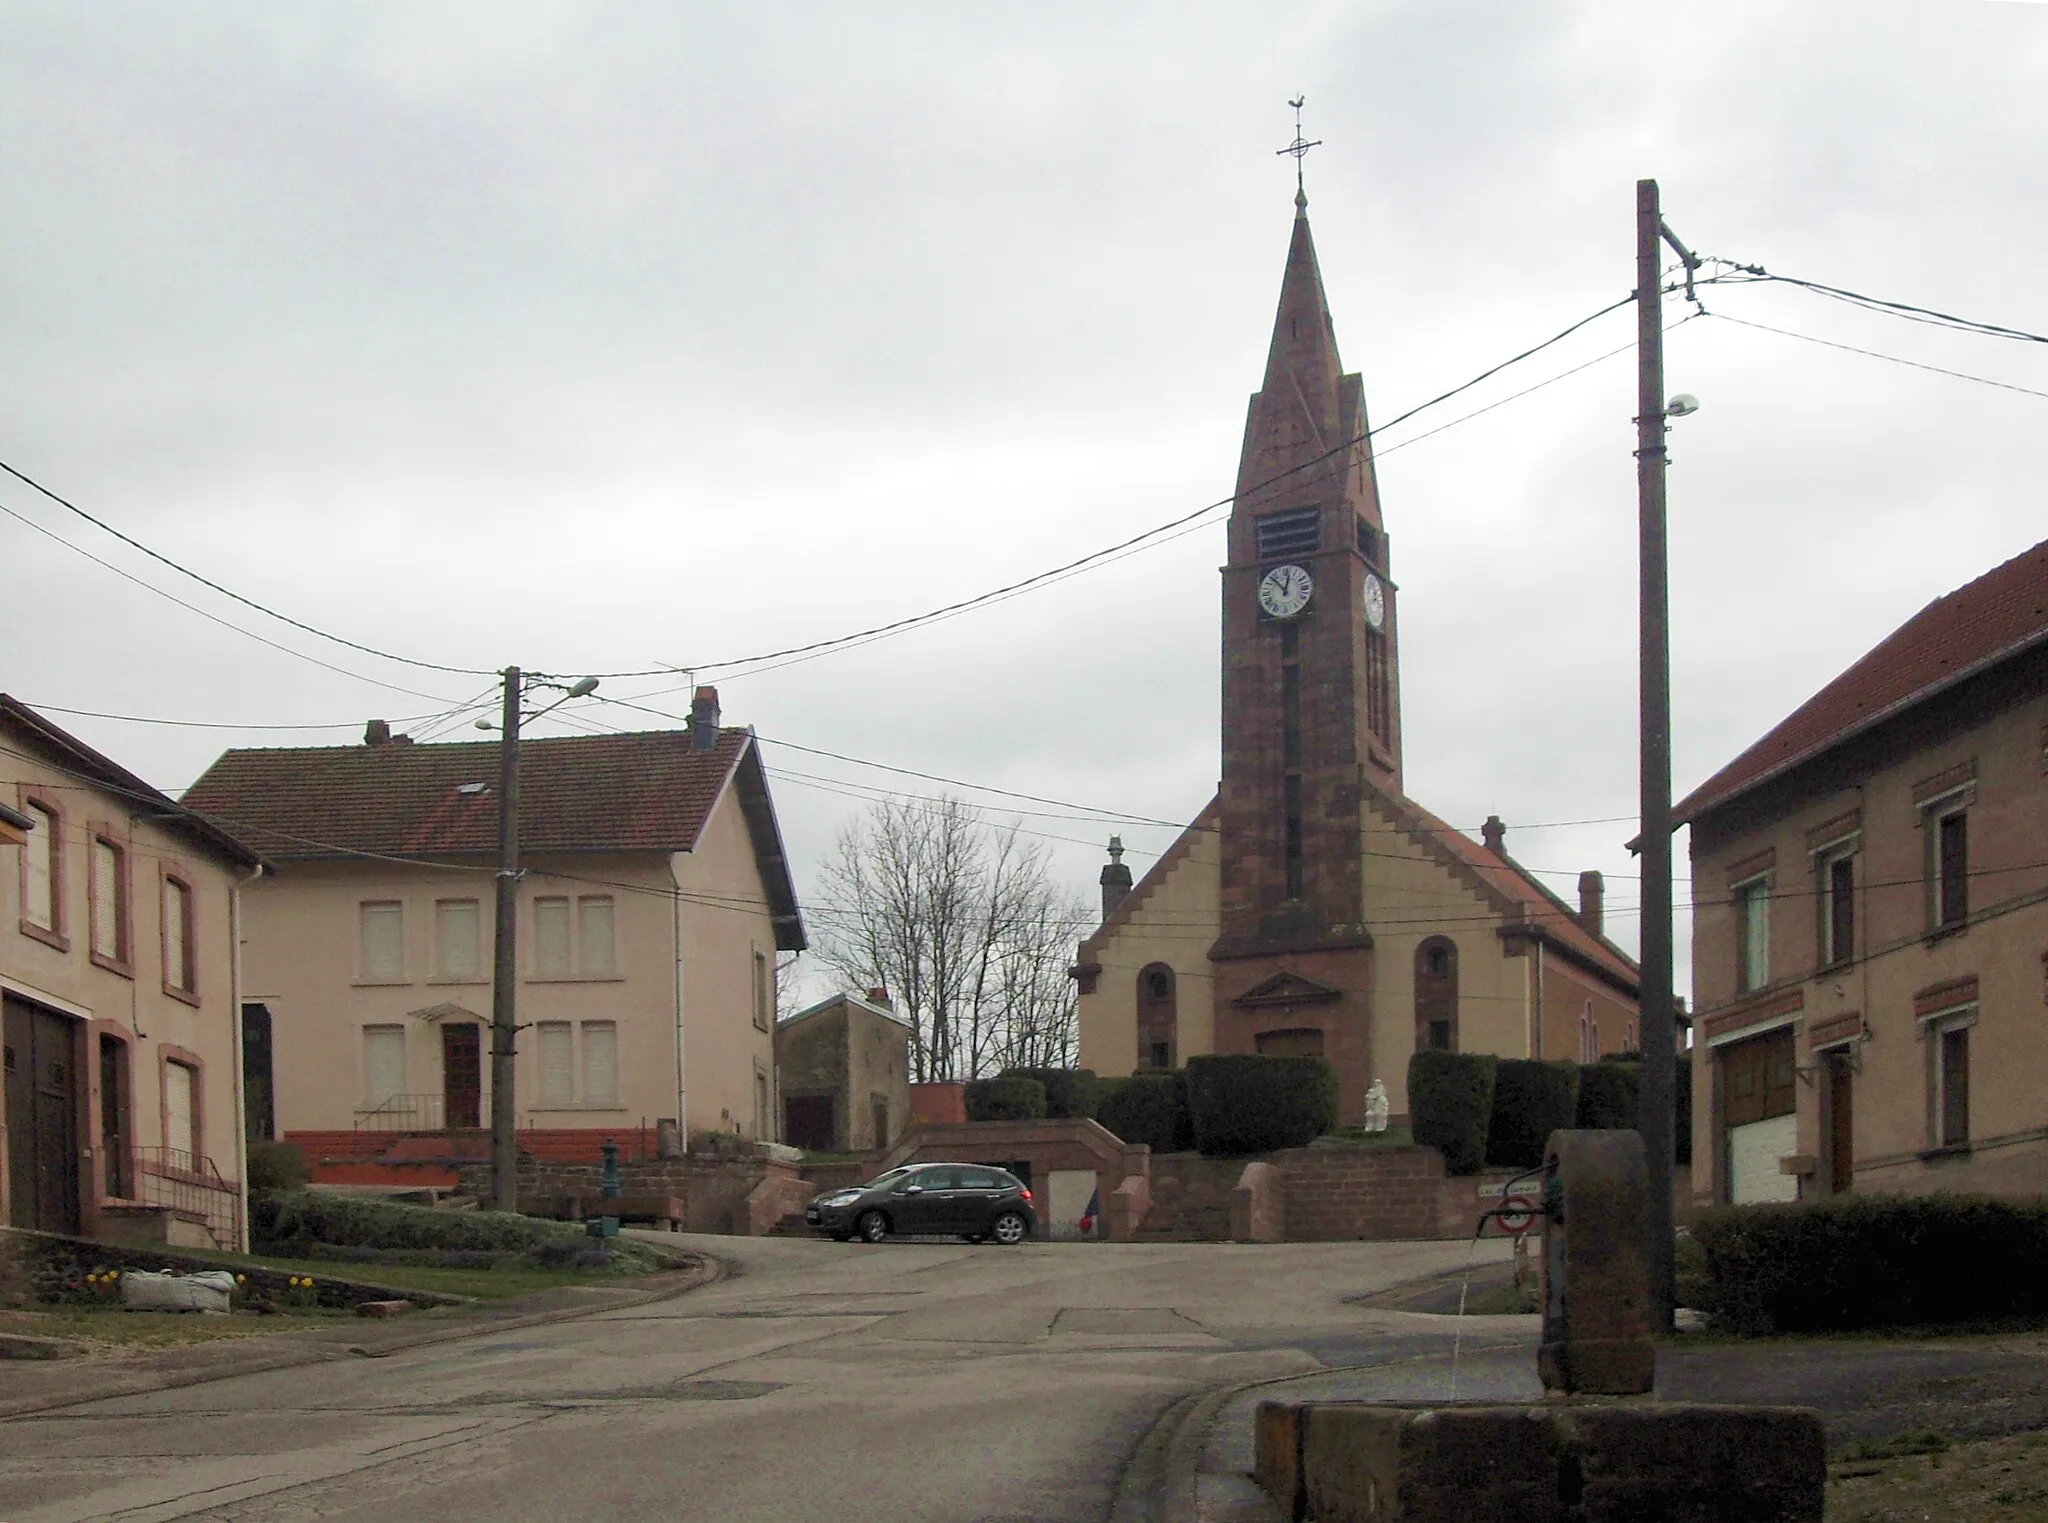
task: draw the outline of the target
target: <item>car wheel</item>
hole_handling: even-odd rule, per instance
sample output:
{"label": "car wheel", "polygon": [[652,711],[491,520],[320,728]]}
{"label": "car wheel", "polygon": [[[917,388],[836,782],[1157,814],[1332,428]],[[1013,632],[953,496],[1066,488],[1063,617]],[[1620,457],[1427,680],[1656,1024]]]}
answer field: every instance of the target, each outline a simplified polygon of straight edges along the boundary
{"label": "car wheel", "polygon": [[889,1223],[887,1218],[880,1210],[869,1210],[861,1215],[856,1224],[856,1231],[863,1241],[870,1243],[878,1243],[884,1240],[889,1232]]}
{"label": "car wheel", "polygon": [[1013,1246],[1029,1235],[1028,1225],[1022,1215],[1013,1211],[1007,1211],[998,1216],[992,1224],[991,1235],[1002,1246]]}

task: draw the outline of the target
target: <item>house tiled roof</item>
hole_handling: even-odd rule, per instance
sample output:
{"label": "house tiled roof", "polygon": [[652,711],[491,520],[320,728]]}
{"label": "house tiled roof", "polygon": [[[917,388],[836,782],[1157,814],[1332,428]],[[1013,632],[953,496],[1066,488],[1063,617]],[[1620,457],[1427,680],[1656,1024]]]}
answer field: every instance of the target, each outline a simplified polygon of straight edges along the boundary
{"label": "house tiled roof", "polygon": [[[225,859],[246,867],[257,867],[262,860],[246,835],[225,829],[193,812],[7,693],[0,693],[0,729],[27,743],[59,767],[144,810],[151,819]],[[23,827],[29,822],[10,808],[6,813]]]}
{"label": "house tiled roof", "polygon": [[1583,926],[1567,904],[1511,858],[1493,851],[1406,798],[1391,801],[1397,814],[1412,815],[1411,828],[1477,875],[1497,898],[1521,905],[1521,919],[1557,945],[1633,990],[1640,986],[1640,968],[1619,948]]}
{"label": "house tiled roof", "polygon": [[[290,861],[373,853],[401,856],[492,853],[497,847],[499,748],[497,741],[436,744],[393,742],[375,745],[229,750],[186,792],[182,803],[254,843],[272,860]],[[724,729],[712,750],[696,751],[687,729],[526,740],[520,745],[520,846],[523,854],[581,851],[673,851],[693,848],[713,807],[753,740],[749,730]]]}
{"label": "house tiled roof", "polygon": [[1684,824],[1876,723],[2048,637],[2048,541],[2044,541],[1927,606],[1678,804],[1674,822]]}

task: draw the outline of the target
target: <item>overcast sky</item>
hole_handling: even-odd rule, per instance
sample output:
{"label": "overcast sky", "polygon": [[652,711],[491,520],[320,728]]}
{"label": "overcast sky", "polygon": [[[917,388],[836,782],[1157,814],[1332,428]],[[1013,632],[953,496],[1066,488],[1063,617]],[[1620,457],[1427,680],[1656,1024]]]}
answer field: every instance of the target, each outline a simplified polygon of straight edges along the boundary
{"label": "overcast sky", "polygon": [[[2047,332],[2048,6],[2015,3],[1395,4],[1033,6],[97,5],[4,1],[0,24],[0,458],[223,585],[319,627],[422,661],[571,673],[721,663],[919,613],[1069,560],[1225,496],[1267,343],[1292,211],[1289,94],[1305,92],[1310,209],[1346,366],[1363,373],[1371,415],[1387,420],[1630,291],[1634,180],[1657,176],[1670,225],[1703,254]],[[1580,867],[1609,871],[1611,932],[1634,947],[1635,715],[1634,368],[1626,352],[1405,448],[1402,442],[1631,342],[1622,312],[1377,441],[1401,620],[1408,789],[1460,827],[1501,814],[1511,850],[1567,894]],[[1671,335],[1668,384],[1703,404],[1671,436],[1675,785],[1682,795],[1921,606],[2042,537],[2048,401],[1706,318]],[[779,740],[1116,811],[1185,819],[1217,781],[1219,523],[930,629],[720,684],[726,718]],[[427,715],[484,694],[488,679],[412,669],[323,643],[185,582],[9,480],[0,504],[155,586],[341,672],[230,632],[0,515],[0,686],[33,703],[253,727],[218,731],[51,716],[173,791],[229,745],[352,741],[367,717]],[[1708,310],[2048,393],[2048,350],[1880,318],[1782,285],[1708,290]],[[769,745],[801,885],[873,786],[930,786]],[[1150,853],[1170,831],[1031,816],[1088,893],[1110,828]],[[674,677],[604,682],[612,698],[678,687]],[[601,723],[661,723],[592,703]]]}

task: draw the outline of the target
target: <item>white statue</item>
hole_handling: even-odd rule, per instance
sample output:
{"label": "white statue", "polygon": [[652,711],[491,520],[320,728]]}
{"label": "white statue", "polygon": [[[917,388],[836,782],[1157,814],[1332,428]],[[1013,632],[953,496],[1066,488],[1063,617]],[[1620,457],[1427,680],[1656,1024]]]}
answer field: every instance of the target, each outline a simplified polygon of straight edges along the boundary
{"label": "white statue", "polygon": [[1387,1130],[1390,1106],[1389,1098],[1382,1081],[1375,1079],[1369,1088],[1366,1101],[1365,1130],[1370,1133],[1379,1133]]}

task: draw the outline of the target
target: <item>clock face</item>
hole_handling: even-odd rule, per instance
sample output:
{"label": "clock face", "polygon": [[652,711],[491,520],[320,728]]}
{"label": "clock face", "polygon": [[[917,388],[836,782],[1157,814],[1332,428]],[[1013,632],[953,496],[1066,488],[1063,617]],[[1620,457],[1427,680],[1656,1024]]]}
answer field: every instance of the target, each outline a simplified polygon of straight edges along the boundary
{"label": "clock face", "polygon": [[1364,580],[1364,615],[1368,627],[1376,631],[1384,628],[1386,605],[1384,588],[1378,577],[1368,572]]}
{"label": "clock face", "polygon": [[1308,605],[1313,592],[1313,582],[1307,570],[1299,565],[1288,564],[1273,568],[1262,577],[1258,585],[1258,599],[1263,610],[1274,619],[1287,619],[1296,616]]}

